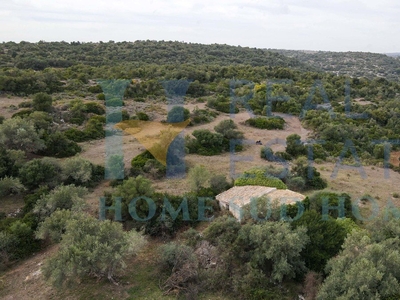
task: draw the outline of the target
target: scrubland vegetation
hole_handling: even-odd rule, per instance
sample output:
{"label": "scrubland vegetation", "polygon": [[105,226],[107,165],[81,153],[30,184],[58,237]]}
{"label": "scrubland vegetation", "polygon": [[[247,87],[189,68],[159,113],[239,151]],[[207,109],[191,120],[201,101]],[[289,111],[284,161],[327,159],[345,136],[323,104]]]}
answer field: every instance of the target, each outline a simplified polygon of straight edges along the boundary
{"label": "scrubland vegetation", "polygon": [[[32,294],[38,299],[49,299],[55,295],[73,299],[110,298],[112,290],[121,299],[296,299],[301,296],[307,299],[398,299],[400,295],[400,224],[398,208],[399,184],[387,183],[381,189],[393,196],[389,199],[378,193],[357,198],[347,184],[337,187],[326,174],[326,168],[335,161],[334,170],[346,173],[347,177],[342,183],[356,181],[345,168],[362,173],[364,168],[385,170],[393,176],[400,172],[398,157],[400,128],[400,84],[392,77],[349,77],[321,71],[299,60],[271,51],[227,46],[145,41],[132,43],[9,42],[0,44],[0,263],[0,298],[12,295],[22,300]],[[221,210],[215,197],[232,186],[259,185],[297,191],[308,197],[300,204],[282,206],[263,197],[256,199],[257,219],[247,207],[240,223],[227,211]],[[99,159],[96,146],[115,134],[123,140],[122,148],[134,144],[129,155],[110,157],[107,167],[116,178],[105,179],[105,155]],[[219,161],[235,155],[254,156],[238,177],[228,176],[230,165],[224,166]],[[161,138],[149,147],[134,140],[135,133],[146,128],[144,124],[152,124],[161,131]],[[289,115],[301,121],[303,131],[281,133],[290,126]],[[41,257],[39,272],[30,280],[32,269],[23,267],[36,257]],[[30,284],[26,295],[15,273],[26,271],[23,275]],[[172,138],[173,132],[162,126],[188,125],[184,131]],[[132,136],[109,125],[132,124]],[[183,178],[169,178],[171,168],[184,174]],[[233,117],[248,112],[248,118],[242,122]],[[143,136],[150,139],[160,132],[149,132]],[[159,188],[175,183],[178,188]],[[273,133],[280,137],[268,142]],[[167,164],[160,157],[160,153],[166,156]],[[369,178],[368,186],[378,179]]]}

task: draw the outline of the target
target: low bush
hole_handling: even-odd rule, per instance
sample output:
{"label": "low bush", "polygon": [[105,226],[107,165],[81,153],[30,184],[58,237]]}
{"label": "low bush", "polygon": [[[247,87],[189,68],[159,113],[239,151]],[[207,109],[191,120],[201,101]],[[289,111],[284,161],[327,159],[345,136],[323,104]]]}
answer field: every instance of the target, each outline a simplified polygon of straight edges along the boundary
{"label": "low bush", "polygon": [[67,138],[75,142],[82,142],[95,139],[99,139],[104,138],[105,134],[103,126],[105,123],[105,117],[103,116],[92,116],[88,121],[83,131],[75,128],[71,128],[65,131],[64,134]]}
{"label": "low bush", "polygon": [[150,118],[149,117],[146,113],[142,112],[137,112],[136,115],[139,120],[144,121],[149,121]]}
{"label": "low bush", "polygon": [[19,109],[20,108],[32,108],[33,104],[33,102],[31,101],[25,101],[18,104]]}
{"label": "low bush", "polygon": [[269,161],[275,161],[273,160],[277,158],[273,156],[275,155],[274,154],[272,149],[268,147],[262,147],[260,153],[260,157]]}
{"label": "low bush", "polygon": [[186,142],[185,144],[190,153],[195,153],[208,156],[220,154],[224,148],[223,144],[224,138],[222,134],[218,133],[213,133],[206,129],[202,129],[196,130],[191,134],[196,138],[193,139],[189,137],[186,138]]}
{"label": "low bush", "polygon": [[84,159],[80,157],[74,157],[67,159],[63,162],[62,167],[62,172],[64,179],[65,177],[64,184],[84,185],[91,181],[92,173],[92,165],[89,161]]}
{"label": "low bush", "polygon": [[190,111],[187,109],[181,106],[175,106],[168,112],[167,119],[167,123],[175,123],[182,122],[190,118]]}
{"label": "low bush", "polygon": [[88,91],[95,94],[100,93],[102,93],[102,89],[100,85],[96,84],[98,85],[90,86],[88,87]]}
{"label": "low bush", "polygon": [[154,179],[158,179],[164,177],[166,173],[166,167],[157,160],[156,161],[155,157],[147,150],[133,158],[131,162],[131,172],[130,172],[132,176],[143,175],[148,175]]}
{"label": "low bush", "polygon": [[24,191],[25,187],[23,186],[18,178],[9,177],[5,177],[0,179],[0,195],[1,197],[14,194],[18,194]]}
{"label": "low bush", "polygon": [[53,188],[58,185],[61,181],[61,167],[57,160],[52,158],[44,158],[42,159],[34,159],[28,162],[21,167],[19,171],[19,177],[23,185],[32,191],[42,185],[45,185],[51,188]]}
{"label": "low bush", "polygon": [[253,170],[245,171],[243,175],[235,180],[234,185],[236,186],[255,185],[271,187],[274,187],[278,189],[287,189],[287,187],[283,181],[266,173],[265,170],[261,169],[251,169]]}
{"label": "low bush", "polygon": [[236,105],[232,110],[231,103],[228,98],[223,98],[225,97],[221,96],[217,99],[209,99],[207,102],[207,106],[221,112],[228,113],[238,113],[239,111],[238,107]]}
{"label": "low bush", "polygon": [[36,251],[40,249],[40,242],[35,239],[34,232],[30,225],[22,221],[23,220],[12,220],[10,224],[2,231],[0,231],[0,268],[6,267],[10,261],[18,260],[26,257]]}
{"label": "low bush", "polygon": [[105,109],[99,104],[95,102],[89,102],[84,104],[86,113],[93,113],[98,115],[102,115],[105,114]]}
{"label": "low bush", "polygon": [[65,137],[66,137],[70,140],[71,140],[75,142],[82,142],[86,140],[86,136],[84,132],[78,129],[74,128],[70,128],[64,132]]}
{"label": "low bush", "polygon": [[105,97],[104,93],[100,93],[95,97],[99,100],[105,100]]}
{"label": "low bush", "polygon": [[214,194],[218,194],[229,189],[232,185],[227,181],[225,176],[223,175],[215,175],[210,178],[210,187]]}
{"label": "low bush", "polygon": [[285,124],[285,123],[284,119],[278,116],[274,116],[276,117],[261,117],[251,118],[245,121],[245,125],[246,124],[250,126],[262,129],[274,130],[275,129],[283,129]]}
{"label": "low bush", "polygon": [[28,116],[33,113],[33,110],[31,109],[24,109],[26,110],[22,110],[12,115],[12,118],[18,118],[16,117],[24,118]]}
{"label": "low bush", "polygon": [[43,155],[56,157],[61,158],[73,156],[81,151],[81,147],[74,141],[67,138],[65,134],[61,132],[57,132],[47,135],[44,137],[46,148],[41,152]]}
{"label": "low bush", "polygon": [[190,116],[191,122],[190,120],[190,125],[194,125],[208,123],[214,120],[217,115],[217,113],[208,109],[199,109],[196,107]]}

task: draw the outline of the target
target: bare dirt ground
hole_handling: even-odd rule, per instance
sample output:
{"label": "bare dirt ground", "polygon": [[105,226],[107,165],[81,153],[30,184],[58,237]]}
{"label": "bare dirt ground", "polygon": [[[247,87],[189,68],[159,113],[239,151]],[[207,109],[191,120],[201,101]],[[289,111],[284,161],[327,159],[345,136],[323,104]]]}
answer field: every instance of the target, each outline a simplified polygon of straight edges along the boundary
{"label": "bare dirt ground", "polygon": [[18,105],[22,102],[31,100],[32,99],[17,97],[13,96],[9,98],[4,95],[0,95],[0,116],[4,116],[7,120],[7,118],[11,118],[12,115],[24,109],[25,108],[19,109],[18,110]]}
{"label": "bare dirt ground", "polygon": [[23,196],[21,195],[8,195],[10,196],[5,196],[0,199],[1,211],[7,214],[12,214],[23,208],[24,204]]}
{"label": "bare dirt ground", "polygon": [[392,201],[395,206],[400,206],[400,198],[393,197],[393,195],[400,194],[400,187],[398,183],[400,182],[400,174],[389,169],[387,178],[385,175],[384,169],[372,166],[365,166],[363,167],[366,177],[362,178],[361,169],[347,169],[340,167],[335,175],[335,164],[331,163],[325,163],[320,165],[314,165],[321,174],[323,178],[327,179],[328,183],[328,190],[339,192],[345,192],[352,196],[352,200],[357,200],[360,196],[368,195],[372,197],[381,207],[386,205],[388,200]]}
{"label": "bare dirt ground", "polygon": [[394,165],[395,166],[400,166],[400,151],[395,151],[397,152],[391,152],[390,157],[390,163]]}
{"label": "bare dirt ground", "polygon": [[13,266],[12,269],[5,273],[0,275],[0,298],[6,300],[50,299],[58,299],[55,294],[55,293],[45,282],[42,277],[40,269],[44,261],[49,255],[53,255],[57,250],[57,247],[51,247]]}

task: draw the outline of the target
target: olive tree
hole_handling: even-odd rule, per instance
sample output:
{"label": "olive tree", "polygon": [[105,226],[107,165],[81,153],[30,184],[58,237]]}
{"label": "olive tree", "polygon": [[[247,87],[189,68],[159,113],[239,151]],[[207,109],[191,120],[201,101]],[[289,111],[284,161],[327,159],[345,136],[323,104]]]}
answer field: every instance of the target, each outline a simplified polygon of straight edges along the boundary
{"label": "olive tree", "polygon": [[78,187],[71,185],[65,186],[61,185],[56,188],[46,195],[42,195],[35,205],[33,212],[39,216],[39,219],[43,220],[54,212],[58,209],[64,209],[68,210],[81,211],[85,206],[84,196],[87,194],[87,189],[82,187]]}
{"label": "olive tree", "polygon": [[342,251],[337,257],[333,258],[328,262],[326,270],[328,271],[329,275],[320,288],[317,298],[322,300],[339,299],[399,299],[400,293],[400,241],[398,237],[386,239],[380,242],[374,242],[366,231],[354,231],[346,239]]}
{"label": "olive tree", "polygon": [[82,184],[86,183],[90,181],[92,176],[92,165],[89,161],[84,159],[80,157],[73,157],[65,160],[62,166],[62,171],[64,178],[73,183],[78,184]]}
{"label": "olive tree", "polygon": [[22,183],[28,188],[32,190],[37,188],[41,185],[45,185],[52,188],[58,185],[61,181],[61,167],[57,160],[52,158],[45,158],[39,159],[34,159],[28,162],[21,167],[19,171],[19,177]]}
{"label": "olive tree", "polygon": [[124,260],[128,257],[137,254],[141,248],[145,245],[145,239],[141,234],[135,231],[125,232],[122,227],[122,224],[110,221],[101,221],[87,215],[82,216],[68,220],[66,225],[65,232],[62,236],[59,250],[56,255],[47,260],[42,268],[44,277],[57,287],[64,285],[70,285],[87,276],[98,278],[107,278],[112,282],[116,284],[115,277],[119,271],[127,267]]}
{"label": "olive tree", "polygon": [[34,123],[30,121],[19,118],[12,118],[4,121],[0,126],[0,145],[2,145],[9,149],[20,150],[27,152],[37,152],[37,151],[45,148],[45,144],[35,129]]}

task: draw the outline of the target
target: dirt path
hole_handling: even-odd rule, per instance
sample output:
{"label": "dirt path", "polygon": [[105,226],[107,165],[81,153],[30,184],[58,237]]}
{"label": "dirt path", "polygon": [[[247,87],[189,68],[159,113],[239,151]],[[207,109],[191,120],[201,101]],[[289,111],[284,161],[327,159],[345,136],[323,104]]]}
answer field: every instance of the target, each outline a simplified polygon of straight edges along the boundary
{"label": "dirt path", "polygon": [[21,102],[28,101],[32,100],[31,99],[12,96],[13,97],[8,98],[4,95],[0,95],[0,116],[4,116],[6,119],[11,118],[12,115],[26,108],[19,109],[18,106]]}

